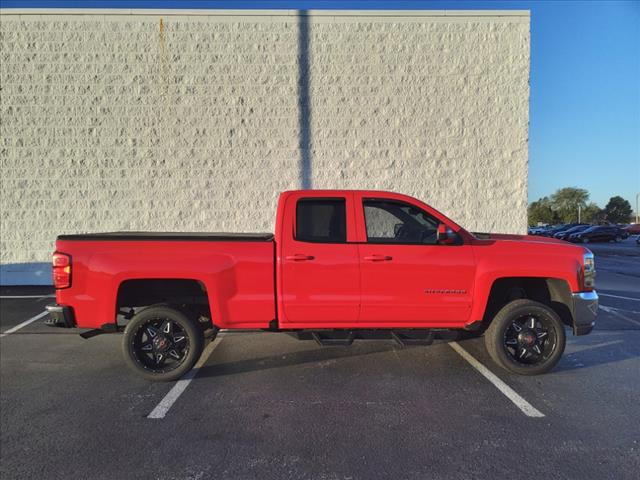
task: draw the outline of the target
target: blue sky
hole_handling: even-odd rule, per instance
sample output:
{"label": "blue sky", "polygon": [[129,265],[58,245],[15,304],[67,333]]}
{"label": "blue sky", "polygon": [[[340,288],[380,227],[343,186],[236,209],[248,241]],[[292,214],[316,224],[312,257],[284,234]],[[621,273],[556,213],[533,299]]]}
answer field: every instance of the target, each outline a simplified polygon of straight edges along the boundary
{"label": "blue sky", "polygon": [[535,200],[565,186],[585,187],[591,194],[591,199],[603,207],[612,195],[621,195],[635,207],[635,196],[640,190],[640,1],[554,1],[550,0],[524,1],[387,1],[376,0],[312,1],[228,1],[160,0],[154,1],[114,0],[65,1],[61,0],[0,0],[1,7],[195,8],[384,9],[527,9],[531,11],[531,73],[529,173],[529,201]]}

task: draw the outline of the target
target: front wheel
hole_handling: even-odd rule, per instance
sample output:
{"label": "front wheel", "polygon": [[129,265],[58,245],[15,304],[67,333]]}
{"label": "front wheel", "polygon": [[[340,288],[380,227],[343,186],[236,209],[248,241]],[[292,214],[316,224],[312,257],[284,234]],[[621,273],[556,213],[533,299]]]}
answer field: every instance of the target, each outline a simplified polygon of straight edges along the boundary
{"label": "front wheel", "polygon": [[553,368],[559,360],[564,350],[566,341],[564,325],[555,311],[546,305],[531,300],[521,299],[510,302],[499,311],[485,333],[485,344],[489,354],[496,363],[507,370],[521,375],[533,375],[545,373]]}
{"label": "front wheel", "polygon": [[181,312],[166,306],[158,306],[145,309],[133,317],[125,329],[122,348],[125,360],[129,367],[147,380],[156,381],[169,381],[176,380],[189,371],[195,364],[202,352],[204,344],[204,335],[201,327],[191,320]]}

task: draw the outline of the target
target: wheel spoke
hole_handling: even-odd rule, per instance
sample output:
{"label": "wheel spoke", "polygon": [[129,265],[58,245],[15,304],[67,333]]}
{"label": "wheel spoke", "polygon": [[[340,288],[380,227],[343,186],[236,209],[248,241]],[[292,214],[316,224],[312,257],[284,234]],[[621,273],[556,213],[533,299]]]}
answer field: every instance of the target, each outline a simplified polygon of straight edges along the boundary
{"label": "wheel spoke", "polygon": [[173,341],[175,345],[176,344],[185,340],[185,336],[183,335],[176,335],[173,337]]}
{"label": "wheel spoke", "polygon": [[535,345],[531,348],[539,355],[541,355],[542,352],[539,346],[537,345]]}
{"label": "wheel spoke", "polygon": [[153,350],[153,346],[151,342],[147,342],[147,343],[142,344],[140,348],[142,351],[149,352]]}
{"label": "wheel spoke", "polygon": [[172,324],[170,320],[165,320],[162,325],[161,328],[162,331],[167,334],[170,334],[172,330]]}
{"label": "wheel spoke", "polygon": [[545,338],[548,334],[546,331],[542,331],[542,332],[537,333],[537,338],[540,339],[540,340]]}
{"label": "wheel spoke", "polygon": [[524,348],[523,347],[518,356],[521,359],[527,358],[526,357],[528,353],[527,349]]}
{"label": "wheel spoke", "polygon": [[512,322],[512,327],[516,332],[520,332],[522,329],[522,327],[518,324],[515,321],[513,324]]}
{"label": "wheel spoke", "polygon": [[155,355],[156,363],[159,366],[163,364],[164,362],[165,357],[162,353],[158,353]]}
{"label": "wheel spoke", "polygon": [[181,356],[180,355],[176,350],[173,349],[169,351],[169,354],[174,358],[178,360],[180,360]]}
{"label": "wheel spoke", "polygon": [[531,317],[529,321],[529,326],[531,329],[535,329],[536,323],[536,321],[534,317]]}
{"label": "wheel spoke", "polygon": [[517,339],[513,338],[505,341],[506,344],[509,345],[517,345],[518,343]]}
{"label": "wheel spoke", "polygon": [[146,331],[150,338],[154,338],[158,334],[158,330],[153,326],[152,325],[148,325],[146,328]]}

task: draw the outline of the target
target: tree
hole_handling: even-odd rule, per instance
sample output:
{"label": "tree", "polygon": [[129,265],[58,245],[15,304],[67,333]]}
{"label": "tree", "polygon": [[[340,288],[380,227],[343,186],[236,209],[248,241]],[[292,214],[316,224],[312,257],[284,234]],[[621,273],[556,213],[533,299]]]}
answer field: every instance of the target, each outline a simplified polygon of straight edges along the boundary
{"label": "tree", "polygon": [[598,218],[602,211],[599,206],[592,202],[588,204],[584,208],[581,213],[581,222],[586,223],[595,223],[598,219]]}
{"label": "tree", "polygon": [[557,223],[557,216],[548,197],[544,197],[531,203],[528,209],[528,217],[530,225],[536,225],[539,223]]}
{"label": "tree", "polygon": [[632,212],[631,204],[626,200],[619,196],[611,197],[604,209],[607,220],[612,223],[624,223],[628,222]]}
{"label": "tree", "polygon": [[578,219],[578,206],[583,210],[586,208],[589,197],[588,190],[572,187],[566,187],[556,191],[550,198],[551,207],[557,215],[558,222],[567,223],[576,222]]}

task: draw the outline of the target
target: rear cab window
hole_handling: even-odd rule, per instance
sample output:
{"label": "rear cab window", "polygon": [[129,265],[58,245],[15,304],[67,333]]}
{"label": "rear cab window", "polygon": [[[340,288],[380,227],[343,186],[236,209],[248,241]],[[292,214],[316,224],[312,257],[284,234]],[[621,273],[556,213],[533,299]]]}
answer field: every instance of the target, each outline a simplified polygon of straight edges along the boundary
{"label": "rear cab window", "polygon": [[335,197],[337,198],[302,198],[297,201],[296,208],[296,223],[295,238],[297,241],[318,243],[347,243],[347,231],[346,202],[344,198]]}

